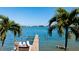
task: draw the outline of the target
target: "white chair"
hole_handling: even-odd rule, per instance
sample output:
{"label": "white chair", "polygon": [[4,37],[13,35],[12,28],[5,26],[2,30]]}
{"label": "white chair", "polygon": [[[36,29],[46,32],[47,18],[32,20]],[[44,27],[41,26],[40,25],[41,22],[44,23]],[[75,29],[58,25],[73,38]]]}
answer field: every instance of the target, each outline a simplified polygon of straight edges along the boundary
{"label": "white chair", "polygon": [[26,47],[26,42],[23,42],[23,46]]}
{"label": "white chair", "polygon": [[16,49],[15,45],[13,50],[15,51]]}
{"label": "white chair", "polygon": [[19,42],[19,46],[22,47],[23,46],[22,42]]}
{"label": "white chair", "polygon": [[29,51],[31,51],[32,46],[29,42],[28,40],[27,42],[28,47],[29,45]]}
{"label": "white chair", "polygon": [[27,44],[25,43],[27,42],[23,42],[23,45]]}
{"label": "white chair", "polygon": [[31,46],[29,42],[30,41],[27,41],[27,45],[30,46]]}

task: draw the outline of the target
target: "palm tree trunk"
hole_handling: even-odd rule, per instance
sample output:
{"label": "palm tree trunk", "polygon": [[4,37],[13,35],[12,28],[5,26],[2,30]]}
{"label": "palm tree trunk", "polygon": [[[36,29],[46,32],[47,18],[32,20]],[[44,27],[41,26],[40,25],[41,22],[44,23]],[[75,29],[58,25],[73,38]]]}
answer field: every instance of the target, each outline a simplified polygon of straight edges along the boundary
{"label": "palm tree trunk", "polygon": [[16,40],[15,35],[14,37],[14,43]]}
{"label": "palm tree trunk", "polygon": [[75,35],[76,35],[75,41],[76,40],[77,42],[78,38],[78,34],[79,35],[77,31]]}
{"label": "palm tree trunk", "polygon": [[65,52],[67,49],[68,37],[68,26],[66,27],[65,38],[65,50],[64,48]]}
{"label": "palm tree trunk", "polygon": [[76,34],[76,40],[77,42],[78,37]]}
{"label": "palm tree trunk", "polygon": [[3,52],[4,45],[4,41],[6,40],[3,40],[1,49]]}
{"label": "palm tree trunk", "polygon": [[4,45],[4,40],[2,43],[2,48]]}

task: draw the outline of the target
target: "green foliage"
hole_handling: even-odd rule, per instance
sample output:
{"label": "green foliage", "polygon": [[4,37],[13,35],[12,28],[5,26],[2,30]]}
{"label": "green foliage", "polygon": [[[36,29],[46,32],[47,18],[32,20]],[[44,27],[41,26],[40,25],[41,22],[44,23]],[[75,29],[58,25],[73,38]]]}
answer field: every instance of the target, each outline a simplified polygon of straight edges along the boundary
{"label": "green foliage", "polygon": [[[57,27],[58,28],[58,32],[61,36],[64,32],[65,27],[67,27],[68,25],[68,27],[72,24],[76,25],[77,23],[79,26],[79,15],[78,17],[79,12],[79,8],[72,10],[74,11],[69,12],[63,8],[58,8],[55,16],[52,17],[49,22],[49,31],[48,29],[49,34],[52,34],[52,30]],[[57,21],[57,26],[55,28],[54,26],[50,27],[51,25],[54,21]],[[53,27],[54,27],[54,28],[53,29]]]}
{"label": "green foliage", "polygon": [[20,36],[21,32],[21,28],[19,24],[17,24],[13,21],[9,21],[11,20],[7,17],[2,15],[0,15],[0,20],[1,18],[0,23],[0,39],[2,42],[2,47],[4,44],[4,42],[6,38],[7,32],[9,30],[13,32],[14,34],[15,37],[18,33],[18,36]]}

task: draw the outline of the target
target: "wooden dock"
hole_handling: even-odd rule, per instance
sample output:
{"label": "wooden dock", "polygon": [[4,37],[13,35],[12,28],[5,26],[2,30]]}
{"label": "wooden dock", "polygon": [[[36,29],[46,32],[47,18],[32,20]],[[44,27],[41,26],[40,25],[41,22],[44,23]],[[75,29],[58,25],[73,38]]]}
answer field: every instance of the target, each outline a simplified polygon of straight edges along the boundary
{"label": "wooden dock", "polygon": [[31,49],[30,47],[30,51],[39,51],[39,38],[37,34],[36,34],[34,39]]}
{"label": "wooden dock", "polygon": [[17,43],[15,42],[14,44],[16,48],[15,51],[39,51],[39,39],[38,35],[35,35],[34,40],[32,45],[24,47],[20,47],[19,43]]}

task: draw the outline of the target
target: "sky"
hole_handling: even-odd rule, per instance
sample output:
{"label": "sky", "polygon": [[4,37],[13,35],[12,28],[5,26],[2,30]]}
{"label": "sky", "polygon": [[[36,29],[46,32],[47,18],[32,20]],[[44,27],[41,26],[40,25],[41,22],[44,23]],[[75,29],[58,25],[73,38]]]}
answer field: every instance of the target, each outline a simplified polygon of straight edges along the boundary
{"label": "sky", "polygon": [[[44,26],[48,25],[49,20],[53,17],[56,13],[57,8],[53,7],[0,7],[0,15],[4,15],[9,17],[10,19],[11,20],[12,20],[21,25],[28,26],[33,26],[46,25]],[[69,7],[65,8],[66,10],[70,11],[74,9],[73,7]]]}

